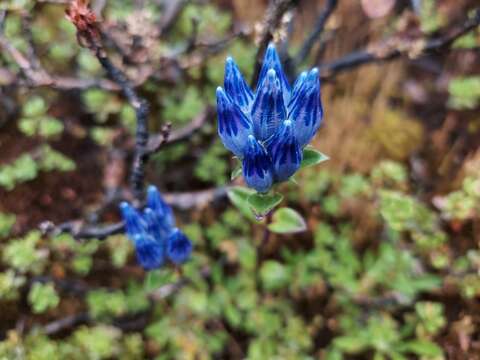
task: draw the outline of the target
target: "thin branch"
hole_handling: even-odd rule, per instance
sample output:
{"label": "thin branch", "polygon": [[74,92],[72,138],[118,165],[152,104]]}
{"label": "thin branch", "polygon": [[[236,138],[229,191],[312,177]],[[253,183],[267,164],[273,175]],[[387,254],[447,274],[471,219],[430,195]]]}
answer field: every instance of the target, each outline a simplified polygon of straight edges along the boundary
{"label": "thin branch", "polygon": [[77,314],[71,315],[51,322],[43,326],[43,332],[47,335],[53,335],[58,333],[64,330],[75,327],[78,325],[90,322],[91,318],[88,313],[81,313]]}
{"label": "thin branch", "polygon": [[95,54],[97,58],[111,79],[115,81],[121,88],[124,95],[130,104],[135,109],[137,123],[136,132],[136,142],[134,158],[131,173],[131,188],[134,195],[137,200],[141,200],[143,196],[144,168],[149,156],[146,150],[149,136],[148,127],[148,115],[149,111],[147,102],[137,94],[130,82],[122,72],[110,61],[105,52],[100,49]]}
{"label": "thin branch", "polygon": [[353,52],[331,63],[319,66],[322,80],[326,80],[334,76],[339,72],[353,69],[361,65],[392,60],[403,56],[407,56],[412,59],[418,58],[427,54],[436,52],[449,47],[457,39],[480,26],[480,7],[474,11],[474,16],[468,19],[460,26],[453,27],[449,30],[445,31],[445,35],[433,39],[427,40],[422,38],[417,40],[405,42],[394,37],[381,46],[376,46],[369,50],[364,50]]}
{"label": "thin branch", "polygon": [[[114,224],[86,225],[84,220],[74,220],[56,225],[49,221],[46,221],[40,224],[39,227],[42,233],[54,236],[64,233],[70,234],[76,239],[88,239],[95,238],[101,240],[105,239],[109,236],[124,233],[124,225],[122,221]],[[217,201],[224,199],[227,195],[228,187],[222,187],[194,192],[175,193],[165,194],[165,199],[169,204],[178,209],[185,210],[195,208],[202,208]]]}
{"label": "thin branch", "polygon": [[204,110],[187,124],[183,127],[169,132],[168,138],[166,138],[164,133],[154,134],[150,136],[146,151],[150,154],[157,152],[162,145],[167,144],[172,144],[187,140],[197,131],[202,128],[213,115],[214,111],[213,107],[207,106]]}
{"label": "thin branch", "polygon": [[274,34],[279,25],[284,14],[298,2],[298,0],[271,0],[266,12],[266,14],[262,23],[262,30],[260,35],[260,39],[257,52],[255,58],[255,66],[253,76],[251,82],[251,86],[254,87],[257,83],[262,64],[262,59],[269,42],[272,41]]}
{"label": "thin branch", "polygon": [[96,16],[84,1],[72,1],[67,11],[67,17],[77,29],[77,38],[80,45],[87,47],[92,51],[110,78],[119,85],[123,94],[135,111],[136,115],[136,143],[134,157],[131,172],[131,189],[135,198],[138,202],[142,200],[143,196],[144,174],[146,162],[148,161],[149,154],[146,150],[149,136],[148,125],[148,116],[149,110],[147,102],[137,94],[131,82],[126,76],[108,57],[102,43],[101,31]]}
{"label": "thin branch", "polygon": [[316,22],[312,31],[303,44],[296,57],[294,63],[295,67],[298,67],[309,55],[313,47],[317,41],[321,36],[324,30],[326,24],[328,20],[337,7],[338,0],[326,0],[325,8],[323,10],[320,14]]}
{"label": "thin branch", "polygon": [[[164,299],[178,292],[182,288],[192,282],[190,278],[183,276],[175,282],[164,285],[160,287],[149,292],[148,297],[154,302],[162,301]],[[210,267],[204,266],[200,271],[200,276],[205,279],[209,277],[211,273]]]}
{"label": "thin branch", "polygon": [[159,24],[160,34],[164,34],[168,32],[176,22],[179,18],[179,16],[182,11],[187,4],[189,0],[170,0],[164,2],[165,7],[162,12],[162,16],[160,17]]}

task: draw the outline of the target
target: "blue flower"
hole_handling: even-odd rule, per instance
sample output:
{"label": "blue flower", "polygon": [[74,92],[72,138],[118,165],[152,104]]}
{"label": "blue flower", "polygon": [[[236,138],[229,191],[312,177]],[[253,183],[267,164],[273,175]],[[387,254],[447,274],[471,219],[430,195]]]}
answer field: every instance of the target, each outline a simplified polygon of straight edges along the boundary
{"label": "blue flower", "polygon": [[179,229],[175,228],[171,233],[168,238],[167,243],[167,254],[169,258],[172,262],[176,264],[180,264],[186,261],[189,257],[191,253],[192,249],[192,245],[190,241]]}
{"label": "blue flower", "polygon": [[323,109],[320,100],[320,84],[318,74],[318,69],[314,68],[305,76],[300,75],[297,93],[293,95],[289,108],[288,118],[295,121],[295,135],[301,147],[303,147],[309,143],[320,126],[323,115]]}
{"label": "blue flower", "polygon": [[273,182],[272,163],[264,147],[257,141],[253,135],[249,135],[247,142],[247,146],[242,163],[243,169],[243,175],[248,186],[259,192],[267,192],[270,188]]}
{"label": "blue flower", "polygon": [[226,92],[233,100],[237,104],[238,104],[243,111],[249,111],[254,99],[254,95],[237,66],[233,59],[234,58],[229,57],[226,59],[225,70],[224,87]]}
{"label": "blue flower", "polygon": [[225,147],[231,151],[237,156],[241,158],[243,155],[246,145],[245,138],[249,135],[253,133],[253,127],[251,122],[236,103],[227,95],[223,89],[219,87],[217,90],[217,101],[218,123],[218,133]]}
{"label": "blue flower", "polygon": [[272,157],[275,179],[277,182],[288,180],[300,167],[303,155],[301,148],[294,134],[294,126],[292,120],[285,120],[281,126],[278,129],[276,133],[267,143],[268,152]]}
{"label": "blue flower", "polygon": [[127,235],[132,239],[137,235],[142,234],[146,226],[146,224],[144,220],[141,216],[136,209],[126,202],[122,202],[120,205],[120,208],[125,225]]}
{"label": "blue flower", "polygon": [[266,51],[255,94],[248,86],[233,59],[229,56],[226,61],[224,86],[225,90],[217,88],[218,133],[225,147],[231,151],[242,161],[244,178],[248,186],[260,192],[267,192],[274,183],[285,181],[297,171],[301,164],[304,148],[314,137],[322,122],[323,112],[320,96],[319,70],[315,68],[300,75],[291,87],[283,70],[279,57],[273,45],[269,45]]}
{"label": "blue flower", "polygon": [[155,269],[160,267],[164,264],[165,258],[164,248],[151,236],[147,234],[142,235],[138,234],[133,237],[132,241],[135,245],[137,260],[142,267],[146,270],[150,270]]}
{"label": "blue flower", "polygon": [[270,70],[273,69],[279,77],[282,88],[285,103],[288,103],[290,96],[290,92],[291,88],[287,78],[283,70],[280,59],[274,45],[271,43],[267,48],[264,57],[261,70],[260,71],[257,86],[257,91]]}
{"label": "blue flower", "polygon": [[147,189],[147,209],[151,209],[155,218],[161,228],[166,231],[175,226],[175,219],[171,208],[164,200],[155,186],[151,185]]}
{"label": "blue flower", "polygon": [[175,220],[172,209],[163,199],[158,190],[155,186],[149,186],[147,192],[147,197],[146,206],[141,213],[128,203],[123,201],[120,205],[120,209],[125,225],[127,237],[134,243],[138,263],[146,270],[150,270],[158,268],[164,265],[167,258],[173,263],[178,264],[185,262],[189,257],[192,250],[192,245],[189,239],[175,227]]}
{"label": "blue flower", "polygon": [[273,135],[281,122],[286,119],[286,109],[285,107],[281,83],[274,69],[270,69],[260,84],[252,107],[251,114],[254,130],[254,134],[257,139],[261,141],[265,141]]}

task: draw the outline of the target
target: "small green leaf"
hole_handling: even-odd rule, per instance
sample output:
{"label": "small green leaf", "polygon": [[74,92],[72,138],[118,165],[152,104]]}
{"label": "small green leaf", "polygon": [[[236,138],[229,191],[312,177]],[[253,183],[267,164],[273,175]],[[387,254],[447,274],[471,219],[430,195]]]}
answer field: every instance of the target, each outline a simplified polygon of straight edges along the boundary
{"label": "small green leaf", "polygon": [[299,184],[295,177],[293,176],[289,178],[288,181],[290,183],[294,185],[299,185]]}
{"label": "small green leaf", "polygon": [[315,149],[311,147],[306,147],[303,152],[303,159],[301,165],[302,168],[319,164],[330,159],[329,158],[328,156]]}
{"label": "small green leaf", "polygon": [[34,136],[37,130],[37,121],[35,118],[31,118],[25,117],[26,118],[21,118],[18,122],[18,126],[21,132],[22,131],[25,135],[30,136]]}
{"label": "small green leaf", "polygon": [[174,272],[167,271],[163,271],[163,269],[156,269],[147,272],[144,282],[144,289],[146,292],[150,292],[174,281]]}
{"label": "small green leaf", "polygon": [[276,290],[281,288],[287,286],[290,280],[291,274],[288,267],[276,261],[272,260],[266,260],[262,266],[260,271],[260,275],[264,288],[268,290]]}
{"label": "small green leaf", "polygon": [[257,215],[262,216],[266,215],[278,205],[283,199],[283,195],[277,193],[271,194],[264,194],[254,193],[248,197],[248,203],[250,207],[255,213]]}
{"label": "small green leaf", "polygon": [[58,296],[52,283],[43,284],[36,281],[31,288],[28,296],[28,300],[31,306],[34,313],[42,313],[49,309],[54,308],[59,304],[60,300]]}
{"label": "small green leaf", "polygon": [[27,100],[27,101],[23,106],[23,115],[27,117],[34,117],[44,115],[47,109],[47,106],[43,98],[42,98],[38,96],[35,96],[31,98]]}
{"label": "small green leaf", "polygon": [[232,181],[242,174],[242,167],[241,163],[239,163],[232,172],[231,175],[231,181]]}
{"label": "small green leaf", "polygon": [[365,348],[367,344],[366,343],[364,339],[358,336],[339,336],[341,337],[336,337],[334,340],[334,344],[335,348],[337,348],[347,353],[355,353],[359,352]]}
{"label": "small green leaf", "polygon": [[428,340],[414,340],[405,344],[402,348],[403,351],[411,352],[416,354],[416,355],[428,357],[439,357],[443,355],[442,349],[436,344]]}
{"label": "small green leaf", "polygon": [[245,216],[251,220],[256,220],[250,209],[250,206],[248,202],[248,197],[255,193],[254,191],[244,187],[232,187],[227,193],[230,200],[235,207]]}
{"label": "small green leaf", "polygon": [[273,219],[272,223],[268,227],[268,229],[273,232],[278,233],[288,234],[302,232],[308,229],[307,228],[305,221],[301,215],[295,210],[290,208],[281,208],[276,211],[273,215]]}
{"label": "small green leaf", "polygon": [[52,137],[58,135],[62,133],[64,129],[64,127],[63,123],[59,120],[53,117],[48,116],[44,116],[46,117],[39,118],[39,134],[44,137]]}

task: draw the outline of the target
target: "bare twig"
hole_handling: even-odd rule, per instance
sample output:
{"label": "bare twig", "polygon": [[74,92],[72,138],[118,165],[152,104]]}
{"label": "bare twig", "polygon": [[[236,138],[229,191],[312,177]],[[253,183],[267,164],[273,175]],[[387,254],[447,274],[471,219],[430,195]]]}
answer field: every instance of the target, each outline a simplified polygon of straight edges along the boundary
{"label": "bare twig", "polygon": [[296,57],[294,61],[295,67],[298,67],[309,55],[313,47],[324,31],[325,25],[337,6],[339,0],[326,0],[325,8],[323,10],[320,14],[316,22],[312,31],[303,44]]}
{"label": "bare twig", "polygon": [[41,84],[50,85],[52,81],[51,77],[41,68],[36,68],[32,62],[26,57],[8,41],[6,37],[0,31],[0,48],[10,56],[16,63],[19,67],[22,72],[32,83],[37,84]]}
{"label": "bare twig", "polygon": [[273,38],[274,33],[279,25],[283,15],[299,1],[297,0],[271,0],[262,23],[262,30],[260,35],[260,39],[257,52],[255,58],[255,67],[251,83],[252,88],[256,85],[262,64],[262,58],[269,43]]}
{"label": "bare twig", "polygon": [[170,131],[167,138],[165,134],[161,132],[157,134],[152,135],[149,139],[146,152],[147,151],[149,154],[157,152],[161,146],[165,144],[172,144],[180,142],[188,139],[197,131],[201,128],[207,123],[208,119],[212,117],[214,113],[213,107],[207,106],[203,112],[202,112],[193,119],[185,126],[176,130]]}
{"label": "bare twig", "polygon": [[75,327],[80,324],[88,323],[91,319],[88,313],[81,313],[77,314],[71,315],[51,322],[43,326],[43,330],[46,335],[53,335],[58,333],[64,330]]}
{"label": "bare twig", "polygon": [[146,151],[149,136],[148,127],[148,113],[149,111],[147,102],[137,94],[132,84],[122,71],[117,67],[113,63],[108,57],[106,52],[101,42],[101,31],[95,15],[84,1],[77,0],[72,2],[67,12],[67,16],[77,29],[77,37],[80,44],[89,48],[94,54],[110,78],[120,86],[123,94],[134,109],[136,114],[136,142],[134,158],[131,173],[131,188],[136,200],[141,201],[143,197],[143,188],[145,164],[148,160],[149,153]]}
{"label": "bare twig", "polygon": [[361,65],[371,63],[389,61],[403,56],[407,56],[414,59],[449,47],[453,42],[462,36],[480,26],[480,7],[474,11],[474,16],[468,19],[459,26],[452,27],[448,30],[444,32],[445,35],[432,39],[426,40],[422,38],[417,40],[404,42],[395,38],[388,41],[383,45],[374,47],[370,50],[364,50],[353,52],[331,63],[319,66],[322,79],[328,79],[334,76],[339,72],[353,69]]}
{"label": "bare twig", "polygon": [[[54,236],[63,233],[71,234],[76,239],[87,239],[96,238],[102,240],[109,236],[119,234],[124,232],[124,225],[122,221],[114,224],[86,225],[84,220],[75,220],[56,225],[49,221],[42,222],[39,227],[43,233]],[[194,192],[176,193],[164,194],[165,200],[172,206],[183,210],[195,208],[202,208],[209,204],[222,199],[226,196],[229,187],[222,187]]]}
{"label": "bare twig", "polygon": [[[166,298],[176,293],[182,288],[190,283],[192,281],[188,278],[182,276],[178,281],[164,285],[158,288],[151,291],[148,295],[151,300],[155,302],[161,301]],[[210,276],[211,270],[207,265],[200,271],[200,276],[203,278],[207,278]]]}
{"label": "bare twig", "polygon": [[168,32],[172,27],[175,23],[183,9],[187,4],[189,0],[170,0],[164,2],[165,7],[160,18],[159,23],[160,34],[164,34]]}
{"label": "bare twig", "polygon": [[135,110],[137,122],[136,133],[136,142],[135,153],[131,173],[131,187],[136,199],[141,200],[143,196],[143,191],[144,173],[145,165],[148,159],[147,145],[149,136],[148,127],[148,103],[138,95],[129,81],[126,77],[109,59],[103,51],[97,51],[96,55],[102,66],[113,80],[120,86],[124,95]]}

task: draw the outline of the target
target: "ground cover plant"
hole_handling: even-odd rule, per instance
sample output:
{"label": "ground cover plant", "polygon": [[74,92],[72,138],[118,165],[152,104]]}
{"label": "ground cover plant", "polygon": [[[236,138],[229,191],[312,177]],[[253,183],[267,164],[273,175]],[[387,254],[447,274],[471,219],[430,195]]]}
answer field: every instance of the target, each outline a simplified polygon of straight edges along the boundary
{"label": "ground cover plant", "polygon": [[474,0],[375,1],[307,0],[142,0],[3,0],[0,7],[0,359],[480,359],[480,249],[480,91],[480,9]]}

